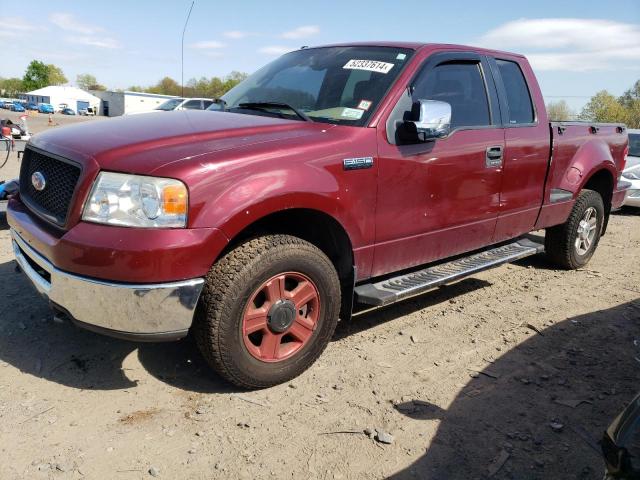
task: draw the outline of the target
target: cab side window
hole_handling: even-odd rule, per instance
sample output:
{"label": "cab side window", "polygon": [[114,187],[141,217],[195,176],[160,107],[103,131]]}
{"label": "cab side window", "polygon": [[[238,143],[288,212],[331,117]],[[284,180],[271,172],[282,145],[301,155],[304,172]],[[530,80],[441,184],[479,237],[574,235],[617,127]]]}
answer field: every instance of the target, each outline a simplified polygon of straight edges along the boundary
{"label": "cab side window", "polygon": [[509,116],[509,124],[529,124],[534,122],[535,118],[530,93],[523,74],[519,66],[516,62],[496,59],[496,61],[504,87],[507,99]]}
{"label": "cab side window", "polygon": [[437,66],[420,77],[414,85],[414,89],[412,93],[412,101],[416,102],[422,99],[443,101],[450,104],[452,111],[451,128],[486,126],[491,124],[489,104],[486,88],[480,64],[476,62],[449,62]]}

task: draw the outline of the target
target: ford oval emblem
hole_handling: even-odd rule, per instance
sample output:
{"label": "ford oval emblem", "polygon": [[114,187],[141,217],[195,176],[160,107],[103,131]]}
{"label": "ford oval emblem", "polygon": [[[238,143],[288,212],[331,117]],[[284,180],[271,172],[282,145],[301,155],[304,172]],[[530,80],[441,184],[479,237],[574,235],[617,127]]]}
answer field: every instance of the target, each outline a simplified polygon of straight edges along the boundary
{"label": "ford oval emblem", "polygon": [[31,179],[32,184],[36,191],[43,191],[46,186],[46,180],[44,176],[41,172],[37,171],[32,174]]}

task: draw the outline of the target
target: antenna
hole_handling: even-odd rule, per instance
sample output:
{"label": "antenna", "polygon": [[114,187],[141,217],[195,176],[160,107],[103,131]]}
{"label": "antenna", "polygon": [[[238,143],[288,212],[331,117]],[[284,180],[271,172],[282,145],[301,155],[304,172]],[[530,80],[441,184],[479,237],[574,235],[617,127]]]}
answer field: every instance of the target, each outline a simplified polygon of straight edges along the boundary
{"label": "antenna", "polygon": [[184,39],[186,30],[194,4],[195,4],[195,0],[193,0],[191,5],[185,22],[182,34],[181,47],[181,94],[184,98]]}

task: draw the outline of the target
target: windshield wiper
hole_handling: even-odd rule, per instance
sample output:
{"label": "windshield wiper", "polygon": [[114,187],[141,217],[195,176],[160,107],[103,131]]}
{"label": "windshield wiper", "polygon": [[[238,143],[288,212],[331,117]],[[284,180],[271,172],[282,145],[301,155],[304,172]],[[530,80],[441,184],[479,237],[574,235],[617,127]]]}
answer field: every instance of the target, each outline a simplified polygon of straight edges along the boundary
{"label": "windshield wiper", "polygon": [[304,121],[313,122],[313,120],[303,112],[290,105],[286,103],[278,102],[246,102],[238,104],[237,108],[255,109],[256,110],[268,111],[269,108],[274,108],[287,109],[293,111],[300,119]]}

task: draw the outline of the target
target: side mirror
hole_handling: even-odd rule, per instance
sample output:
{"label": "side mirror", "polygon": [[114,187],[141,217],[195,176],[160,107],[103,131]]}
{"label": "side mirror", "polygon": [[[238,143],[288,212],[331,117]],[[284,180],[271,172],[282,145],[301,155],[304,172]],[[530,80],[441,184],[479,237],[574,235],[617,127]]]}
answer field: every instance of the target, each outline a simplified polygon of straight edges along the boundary
{"label": "side mirror", "polygon": [[451,120],[451,107],[449,103],[435,100],[426,100],[422,99],[414,104],[412,111],[414,119],[417,115],[418,119],[413,121],[405,121],[405,129],[415,135],[418,141],[425,142],[430,140],[447,136],[450,132]]}

